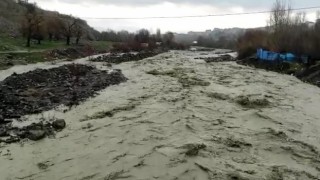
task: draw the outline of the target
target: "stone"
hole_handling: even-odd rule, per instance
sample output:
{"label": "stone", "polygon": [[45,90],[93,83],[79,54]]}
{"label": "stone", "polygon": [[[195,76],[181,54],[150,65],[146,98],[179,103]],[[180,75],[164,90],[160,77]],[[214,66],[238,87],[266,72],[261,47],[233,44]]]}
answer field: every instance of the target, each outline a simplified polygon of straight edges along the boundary
{"label": "stone", "polygon": [[10,137],[2,141],[8,144],[13,143],[19,142],[21,140],[19,139],[21,138],[17,137],[10,136]]}
{"label": "stone", "polygon": [[27,138],[34,141],[37,141],[42,139],[45,138],[46,134],[44,130],[32,130],[28,131],[28,133]]}
{"label": "stone", "polygon": [[66,127],[66,123],[65,120],[61,119],[56,119],[58,120],[53,121],[52,126],[54,129],[58,131],[64,129]]}
{"label": "stone", "polygon": [[13,55],[9,54],[5,57],[7,57],[7,59],[13,59]]}
{"label": "stone", "polygon": [[0,137],[8,136],[7,135],[7,131],[5,127],[0,127]]}
{"label": "stone", "polygon": [[4,118],[0,113],[0,124],[4,122]]}

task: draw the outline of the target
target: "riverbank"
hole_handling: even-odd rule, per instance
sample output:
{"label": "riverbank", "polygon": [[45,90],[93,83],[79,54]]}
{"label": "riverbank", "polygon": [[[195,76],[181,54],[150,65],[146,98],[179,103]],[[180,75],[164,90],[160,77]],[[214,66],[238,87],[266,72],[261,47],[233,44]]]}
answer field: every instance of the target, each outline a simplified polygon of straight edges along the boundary
{"label": "riverbank", "polygon": [[260,61],[254,57],[250,57],[237,61],[238,64],[244,65],[276,72],[283,74],[293,75],[302,81],[308,83],[315,85],[319,87],[320,87],[320,64],[319,62],[313,65],[309,66],[303,65],[305,64],[295,63],[291,63],[285,62],[279,63],[264,61]]}

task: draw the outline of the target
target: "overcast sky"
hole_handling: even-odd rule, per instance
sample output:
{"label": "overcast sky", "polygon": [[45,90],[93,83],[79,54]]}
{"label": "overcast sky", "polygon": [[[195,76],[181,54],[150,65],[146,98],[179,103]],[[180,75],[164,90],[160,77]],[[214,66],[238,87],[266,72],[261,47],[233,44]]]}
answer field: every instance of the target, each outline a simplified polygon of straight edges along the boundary
{"label": "overcast sky", "polygon": [[[160,19],[126,20],[92,19],[93,18],[129,18],[168,16],[182,16],[216,14],[236,13],[262,11],[268,10],[272,7],[273,1],[271,0],[183,0],[169,0],[165,1],[157,0],[30,0],[35,2],[42,8],[55,11],[66,14],[70,14],[79,17],[83,17],[92,26],[98,30],[106,30],[110,29],[117,30],[124,30],[135,31],[141,28],[146,28],[154,32],[158,27],[163,31],[185,32],[192,31],[202,31],[215,28],[226,28],[237,27],[248,28],[265,26],[268,18],[268,14],[260,14],[236,16],[213,17],[197,18],[173,19]],[[295,8],[316,6],[320,6],[320,0],[291,0],[292,7]],[[310,21],[314,21],[317,9],[307,11],[307,16]]]}

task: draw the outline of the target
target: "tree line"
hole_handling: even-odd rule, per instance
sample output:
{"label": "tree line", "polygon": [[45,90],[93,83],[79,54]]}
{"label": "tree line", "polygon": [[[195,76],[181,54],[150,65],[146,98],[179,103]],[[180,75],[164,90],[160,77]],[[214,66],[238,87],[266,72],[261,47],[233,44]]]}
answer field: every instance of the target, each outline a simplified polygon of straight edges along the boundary
{"label": "tree line", "polygon": [[75,43],[78,44],[82,36],[86,33],[85,30],[86,22],[83,20],[69,16],[63,15],[58,14],[46,15],[44,13],[41,9],[37,8],[36,4],[28,3],[21,4],[26,8],[25,18],[21,21],[21,29],[22,35],[27,39],[26,46],[30,48],[32,39],[36,40],[38,44],[42,44],[40,42],[46,38],[50,41],[55,40],[59,40],[64,39],[69,46],[71,42],[71,38],[75,38]]}
{"label": "tree line", "polygon": [[213,38],[214,37],[199,36],[197,40],[197,45],[206,47],[217,48],[230,49],[234,49],[236,48],[236,44],[237,40],[236,38],[230,38],[225,36],[221,36],[217,39]]}
{"label": "tree line", "polygon": [[174,33],[170,32],[166,32],[165,34],[162,34],[160,29],[159,28],[155,34],[149,33],[151,32],[146,29],[142,29],[134,33],[130,33],[126,31],[121,31],[117,32],[113,31],[107,31],[101,32],[101,39],[105,41],[118,42],[114,44],[114,48],[112,48],[116,51],[139,51],[147,49],[151,50],[160,47],[168,49],[185,49],[186,47],[185,45],[176,42]]}
{"label": "tree line", "polygon": [[245,58],[255,53],[258,48],[262,48],[273,51],[282,53],[283,52],[288,52],[293,53],[297,55],[305,55],[309,56],[314,59],[320,58],[320,12],[317,13],[317,19],[315,23],[312,23],[307,20],[305,12],[293,13],[290,3],[288,3],[284,0],[276,0],[273,6],[268,23],[267,27],[263,29],[248,30],[245,34],[238,39],[237,44],[237,49],[239,54],[239,58]]}
{"label": "tree line", "polygon": [[124,30],[116,32],[117,31],[110,30],[101,32],[98,36],[99,40],[115,42],[130,42],[134,41],[140,43],[155,43],[157,42],[169,44],[173,42],[174,40],[174,33],[170,32],[166,32],[165,34],[162,34],[160,29],[157,29],[156,33],[152,34],[151,32],[146,29],[141,29],[134,33],[132,33]]}
{"label": "tree line", "polygon": [[[161,30],[159,28],[155,34],[150,33],[147,29],[142,29],[134,33],[126,31],[118,31],[118,32],[111,30],[101,32],[91,29],[93,33],[93,37],[89,36],[86,28],[89,27],[85,21],[81,19],[70,16],[58,14],[59,13],[52,13],[48,15],[48,13],[44,13],[36,4],[28,3],[23,1],[22,5],[26,8],[25,18],[21,21],[21,30],[22,34],[26,39],[26,46],[29,47],[31,46],[33,40],[35,40],[37,44],[41,44],[42,40],[46,39],[50,41],[65,40],[66,45],[70,45],[73,38],[76,44],[79,44],[81,38],[85,38],[91,40],[106,41],[131,44],[136,44],[147,43],[151,46],[155,46],[158,42],[167,46],[178,46],[174,41],[174,34],[171,32],[166,32],[165,34],[161,34]],[[83,35],[87,35],[86,37]]]}

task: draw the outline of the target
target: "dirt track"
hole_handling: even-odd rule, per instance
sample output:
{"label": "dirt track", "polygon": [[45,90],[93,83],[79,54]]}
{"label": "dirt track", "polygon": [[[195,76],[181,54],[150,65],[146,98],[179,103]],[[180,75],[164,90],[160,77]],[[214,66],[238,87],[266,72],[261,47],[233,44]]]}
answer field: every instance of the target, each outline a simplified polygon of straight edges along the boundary
{"label": "dirt track", "polygon": [[[161,179],[165,180],[172,179],[220,179],[224,180],[235,179],[265,179],[269,180],[280,179],[290,180],[295,179],[320,179],[320,113],[319,109],[320,88],[306,84],[293,77],[237,65],[235,62],[207,63],[202,60],[194,60],[198,57],[213,56],[204,52],[174,51],[141,61],[120,64],[113,67],[121,70],[129,80],[125,83],[107,88],[97,96],[64,113],[65,107],[38,115],[25,117],[34,121],[43,118],[55,117],[65,119],[68,127],[58,134],[55,139],[47,139],[37,142],[20,142],[23,144],[0,145],[0,174],[3,179],[104,179],[108,180],[123,179]],[[107,69],[103,64],[96,63],[98,68]]]}

